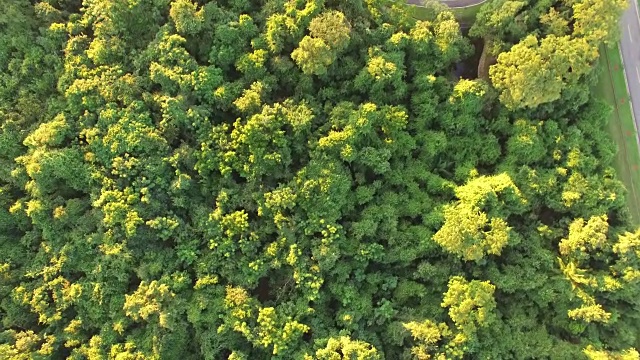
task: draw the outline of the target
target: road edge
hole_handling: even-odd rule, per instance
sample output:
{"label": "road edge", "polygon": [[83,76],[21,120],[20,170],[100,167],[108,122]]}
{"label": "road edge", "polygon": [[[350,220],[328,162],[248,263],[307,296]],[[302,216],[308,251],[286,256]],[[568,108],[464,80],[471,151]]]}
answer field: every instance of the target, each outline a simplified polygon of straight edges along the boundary
{"label": "road edge", "polygon": [[[483,0],[471,5],[459,6],[451,5],[447,3],[454,2],[456,2],[456,0],[452,0],[448,1],[444,0],[441,0],[440,3],[444,4],[451,9],[463,9],[473,7],[484,4],[485,3],[490,0]],[[418,7],[425,7],[424,5],[410,4],[408,5],[410,5]]]}
{"label": "road edge", "polygon": [[638,131],[638,126],[637,126],[635,114],[633,110],[633,102],[631,101],[630,90],[628,82],[628,75],[625,68],[624,63],[624,59],[621,48],[621,44],[622,43],[618,42],[618,53],[619,53],[622,65],[622,70],[624,74],[625,85],[626,89],[626,94],[629,99],[629,103],[631,110],[631,115],[633,120],[633,124],[635,131],[636,137],[635,135],[637,145],[640,150],[640,134]]}

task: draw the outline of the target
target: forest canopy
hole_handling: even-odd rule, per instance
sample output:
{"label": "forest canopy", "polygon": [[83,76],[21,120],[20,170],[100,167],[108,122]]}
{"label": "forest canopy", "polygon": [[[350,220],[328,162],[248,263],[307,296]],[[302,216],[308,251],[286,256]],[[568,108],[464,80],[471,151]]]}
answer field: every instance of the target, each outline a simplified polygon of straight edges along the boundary
{"label": "forest canopy", "polygon": [[[611,109],[591,94],[601,47],[615,42],[624,0],[488,0],[468,32],[445,7],[432,7],[427,19],[417,20],[403,1],[384,0],[4,0],[0,24],[0,359],[306,359],[640,359],[640,231],[632,224],[625,201],[626,191],[611,167],[616,148],[604,130]],[[487,68],[477,79],[456,76],[456,66],[470,63],[478,45]]]}

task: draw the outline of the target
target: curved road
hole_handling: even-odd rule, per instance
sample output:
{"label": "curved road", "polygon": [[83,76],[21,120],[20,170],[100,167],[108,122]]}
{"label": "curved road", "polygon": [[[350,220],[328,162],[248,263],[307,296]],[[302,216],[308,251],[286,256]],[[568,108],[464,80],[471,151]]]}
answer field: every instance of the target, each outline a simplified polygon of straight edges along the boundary
{"label": "curved road", "polygon": [[[631,106],[637,135],[640,127],[640,21],[637,0],[628,0],[630,3],[623,15],[621,22],[621,31],[620,48],[623,60]],[[640,137],[637,137],[640,142]]]}
{"label": "curved road", "polygon": [[[441,0],[439,1],[445,4],[451,8],[461,8],[468,7],[480,4],[488,0]],[[407,0],[407,3],[412,5],[421,6],[425,0]]]}

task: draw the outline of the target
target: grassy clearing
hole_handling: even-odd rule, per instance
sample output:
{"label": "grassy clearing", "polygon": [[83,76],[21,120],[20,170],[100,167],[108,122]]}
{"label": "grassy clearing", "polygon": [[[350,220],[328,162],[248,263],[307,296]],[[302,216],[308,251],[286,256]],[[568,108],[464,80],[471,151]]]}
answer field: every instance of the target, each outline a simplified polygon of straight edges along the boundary
{"label": "grassy clearing", "polygon": [[627,201],[633,221],[640,225],[640,157],[629,99],[626,86],[623,69],[618,47],[610,49],[604,49],[598,65],[604,70],[600,74],[598,86],[594,89],[596,95],[605,100],[615,109],[611,114],[608,124],[608,131],[617,145],[619,150],[616,155],[614,165],[619,177],[628,190]]}
{"label": "grassy clearing", "polygon": [[472,25],[475,21],[476,15],[482,6],[484,4],[480,4],[470,7],[457,9],[453,9],[454,14],[460,23],[468,25]]}
{"label": "grassy clearing", "polygon": [[[458,20],[461,24],[470,25],[475,21],[475,17],[480,8],[483,4],[472,6],[472,7],[456,9],[452,9],[452,11]],[[411,8],[414,17],[418,19],[425,19],[426,14],[426,10],[424,8],[412,5]]]}
{"label": "grassy clearing", "polygon": [[426,9],[422,7],[413,5],[409,5],[411,13],[413,17],[419,20],[422,20],[426,19],[427,15],[428,14]]}

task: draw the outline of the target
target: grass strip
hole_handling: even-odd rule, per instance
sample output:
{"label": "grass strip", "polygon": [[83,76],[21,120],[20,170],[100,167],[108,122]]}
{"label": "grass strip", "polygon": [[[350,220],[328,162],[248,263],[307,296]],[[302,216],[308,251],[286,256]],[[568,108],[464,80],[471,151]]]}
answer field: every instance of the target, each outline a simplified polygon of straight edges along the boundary
{"label": "grass strip", "polygon": [[598,85],[594,93],[613,107],[608,124],[608,131],[618,147],[618,151],[614,160],[614,167],[620,179],[628,190],[627,201],[634,224],[640,224],[640,158],[631,108],[627,91],[624,72],[618,46],[607,49],[603,47],[601,50],[602,54],[599,61],[599,66],[603,69],[599,76]]}

